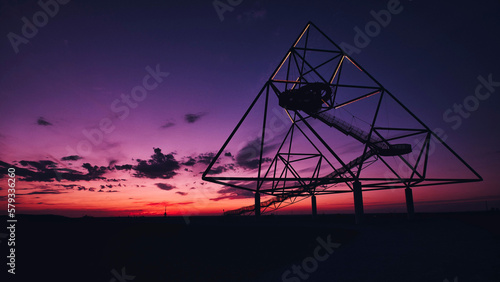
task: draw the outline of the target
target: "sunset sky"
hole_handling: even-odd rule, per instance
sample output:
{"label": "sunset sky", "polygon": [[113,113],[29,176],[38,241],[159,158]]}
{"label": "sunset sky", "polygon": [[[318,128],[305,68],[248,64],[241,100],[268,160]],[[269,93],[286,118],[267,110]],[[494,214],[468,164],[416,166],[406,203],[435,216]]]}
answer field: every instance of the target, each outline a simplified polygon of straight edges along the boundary
{"label": "sunset sky", "polygon": [[[254,203],[252,194],[201,181],[202,173],[308,21],[312,21],[338,44],[345,43],[355,47],[357,30],[363,30],[380,10],[399,7],[386,24],[351,56],[432,129],[440,128],[447,136],[446,142],[484,178],[483,182],[413,189],[416,212],[436,211],[481,210],[487,206],[500,208],[500,182],[497,177],[500,163],[499,130],[500,57],[498,36],[500,4],[494,0],[475,4],[423,3],[419,1],[244,1],[232,7],[225,1],[166,1],[162,4],[151,1],[73,1],[48,8],[52,13],[41,27],[26,28],[24,20],[43,22],[42,8],[37,1],[3,1],[0,7],[0,30],[3,38],[0,42],[0,201],[6,204],[8,167],[16,167],[16,213],[103,216],[162,215],[165,207],[170,215],[208,215]],[[404,212],[404,190],[364,193],[366,212]],[[318,198],[318,212],[353,212],[352,193]],[[224,153],[225,161],[241,170],[250,169],[236,159],[238,152],[237,147]],[[285,213],[309,213],[309,200],[281,211]],[[435,167],[447,166],[437,160]]]}

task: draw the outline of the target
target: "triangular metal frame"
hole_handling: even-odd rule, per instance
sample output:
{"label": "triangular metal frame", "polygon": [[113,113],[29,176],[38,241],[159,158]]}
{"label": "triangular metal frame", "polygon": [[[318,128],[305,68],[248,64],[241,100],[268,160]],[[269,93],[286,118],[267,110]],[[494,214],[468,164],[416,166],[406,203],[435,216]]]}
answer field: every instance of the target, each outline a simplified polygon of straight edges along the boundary
{"label": "triangular metal frame", "polygon": [[[392,94],[386,89],[314,24],[310,21],[302,31],[253,101],[223,145],[214,157],[202,176],[203,180],[223,185],[270,195],[277,195],[288,199],[319,194],[328,194],[352,192],[352,188],[349,184],[356,181],[364,181],[363,191],[436,185],[482,181],[481,176],[454,151],[437,135]],[[266,172],[262,171],[264,142],[266,133],[267,114],[269,105],[269,95],[275,95],[280,96],[283,92],[299,88],[309,84],[318,82],[329,85],[332,89],[332,94],[321,110],[314,114],[298,111],[285,110],[292,123],[289,133],[295,128],[302,131],[301,127],[307,128],[313,134],[315,139],[323,145],[342,167],[336,169],[332,166],[334,172],[322,176],[318,174],[312,177],[302,178],[303,187],[289,187],[279,192],[275,184],[271,185],[271,189],[264,188],[264,183],[273,183],[281,181],[294,181],[295,177],[281,176],[276,176],[276,172],[270,173],[271,166]],[[260,149],[259,164],[256,177],[222,177],[210,174],[211,170],[253,108],[260,99],[265,99],[261,142]],[[412,170],[411,177],[401,177],[381,155],[373,152],[373,145],[382,146],[389,146],[392,141],[421,134],[425,136],[425,140],[418,154],[418,158],[414,166],[400,156],[401,160]],[[368,140],[364,146],[363,155],[350,162],[344,162],[314,128],[310,123],[310,119],[318,119],[341,131],[345,130],[352,136]],[[431,139],[434,139],[445,148],[475,176],[474,178],[427,178],[426,174]],[[378,94],[377,106],[368,133],[356,133],[354,128],[347,129],[339,120],[328,115],[329,111],[367,98],[376,99]],[[394,128],[376,126],[377,117],[382,101],[386,97],[392,100],[414,119],[419,124],[420,128]],[[364,177],[360,174],[365,165],[376,160],[380,160],[393,173],[395,177]],[[343,69],[346,65],[355,67],[364,74],[371,85],[342,84]],[[308,48],[308,41],[309,33],[313,30],[318,33],[331,44],[331,49]],[[337,90],[352,89],[363,91],[361,95],[353,97],[345,101],[336,101]],[[331,54],[331,58],[314,65],[307,60],[312,52],[319,52]],[[331,186],[338,183],[346,183],[349,189],[339,190],[322,189],[316,190],[316,186]],[[328,77],[318,69],[332,63],[336,61],[334,69]],[[381,134],[381,130],[392,130],[401,134],[387,139]],[[243,185],[236,185],[232,181],[255,182],[254,188]],[[318,148],[319,157],[328,161]],[[420,166],[424,166],[422,172],[417,171]],[[304,40],[304,46],[297,45]],[[274,159],[278,158],[278,152]],[[313,146],[314,142],[309,140]]]}

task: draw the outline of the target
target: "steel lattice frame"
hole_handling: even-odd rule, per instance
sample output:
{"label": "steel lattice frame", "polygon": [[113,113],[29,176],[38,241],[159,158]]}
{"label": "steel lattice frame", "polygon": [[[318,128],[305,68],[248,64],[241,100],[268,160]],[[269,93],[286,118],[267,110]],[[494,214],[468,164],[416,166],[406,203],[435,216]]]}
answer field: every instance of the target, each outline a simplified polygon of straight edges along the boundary
{"label": "steel lattice frame", "polygon": [[[301,200],[308,196],[352,192],[352,181],[363,181],[363,191],[367,191],[472,182],[481,181],[481,176],[415,115],[392,94],[351,58],[335,43],[310,21],[302,31],[280,63],[258,94],[203,174],[203,180],[223,185],[278,197],[262,203],[263,211],[276,209]],[[379,96],[376,110],[370,125],[367,140],[376,140],[381,145],[388,146],[390,142],[400,139],[420,135],[425,136],[424,143],[421,147],[415,165],[410,164],[404,157],[398,156],[411,170],[411,177],[402,177],[381,155],[371,152],[368,141],[364,146],[362,155],[349,163],[344,162],[308,121],[314,118],[328,122],[326,116],[329,111],[375,95]],[[318,82],[329,86],[334,91],[317,114],[310,114],[298,110],[294,111],[286,110],[291,122],[289,129],[269,167],[263,172],[263,152],[270,95],[280,96],[284,91],[296,89],[309,84]],[[265,99],[265,104],[257,177],[235,176],[223,177],[209,174],[212,168],[259,99]],[[475,178],[427,178],[427,166],[429,159],[430,142],[432,138],[442,145],[473,174]],[[375,125],[383,98],[390,97],[419,124],[420,128],[381,127]],[[291,147],[294,134],[303,134],[318,152],[303,155],[297,160],[314,159],[318,160],[311,177],[303,177],[294,169],[292,157],[296,158],[299,154],[288,151],[287,153],[280,152],[282,148]],[[374,82],[373,86],[354,85],[341,83],[342,68],[345,63],[351,63]],[[390,177],[364,177],[361,173],[363,168],[377,160],[381,161],[394,176]],[[307,48],[310,29],[317,31],[336,48],[330,49]],[[337,90],[347,88],[360,89],[367,92],[340,104],[335,101]],[[304,127],[312,133],[341,166],[335,168],[325,155],[307,136]],[[331,58],[314,66],[307,60],[308,52],[322,52],[330,54]],[[336,60],[338,61],[334,71],[328,76],[319,72],[319,68]],[[382,130],[388,130],[405,132],[398,136],[386,139],[381,133]],[[339,183],[346,183],[347,189],[329,189]],[[255,184],[254,188],[234,183],[236,181]],[[250,212],[253,205],[240,209],[241,213]],[[322,174],[321,167],[327,164],[329,174]],[[286,68],[285,80],[276,77],[279,71],[282,75]],[[312,74],[316,78],[313,82],[305,79]],[[290,73],[292,68],[298,71],[299,75]],[[286,169],[278,169],[278,163],[283,164]],[[297,45],[302,39],[305,43],[303,47]],[[418,166],[423,166],[423,171],[418,171]]]}

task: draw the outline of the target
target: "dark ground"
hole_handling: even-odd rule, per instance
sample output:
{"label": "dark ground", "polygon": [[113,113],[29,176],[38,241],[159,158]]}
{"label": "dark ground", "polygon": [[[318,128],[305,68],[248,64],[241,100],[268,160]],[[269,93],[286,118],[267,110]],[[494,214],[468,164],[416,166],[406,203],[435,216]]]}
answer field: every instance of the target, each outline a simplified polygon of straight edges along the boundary
{"label": "dark ground", "polygon": [[[252,217],[204,217],[134,218],[70,218],[51,216],[18,215],[16,230],[16,275],[7,275],[6,257],[8,253],[6,238],[1,238],[1,276],[13,281],[226,281],[435,281],[500,281],[500,213],[477,213],[417,214],[414,221],[407,221],[406,215],[396,214],[366,215],[364,225],[356,226],[352,215],[323,215],[313,220],[310,216],[266,216],[257,221]],[[328,234],[333,242],[342,244],[329,256],[318,240],[328,241]],[[302,276],[293,273],[292,265],[302,266],[305,262],[309,272],[302,270]],[[318,247],[321,255],[324,261],[314,259],[314,251]],[[283,280],[281,275],[288,270],[292,271]],[[1,222],[6,222],[6,217],[0,217]],[[0,233],[6,233],[4,227]]]}

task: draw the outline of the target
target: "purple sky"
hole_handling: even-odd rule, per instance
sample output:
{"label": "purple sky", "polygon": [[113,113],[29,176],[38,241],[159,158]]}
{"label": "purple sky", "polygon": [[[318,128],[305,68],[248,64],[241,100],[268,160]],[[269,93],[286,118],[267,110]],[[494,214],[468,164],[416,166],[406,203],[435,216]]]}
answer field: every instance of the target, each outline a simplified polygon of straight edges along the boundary
{"label": "purple sky", "polygon": [[[500,3],[487,0],[481,4],[461,3],[448,4],[413,1],[276,1],[271,2],[245,1],[222,14],[222,21],[211,1],[157,3],[150,1],[74,1],[58,5],[58,9],[34,35],[12,44],[23,35],[24,16],[31,22],[42,9],[36,1],[2,1],[0,8],[1,53],[0,58],[0,158],[2,170],[14,166],[25,169],[19,172],[18,188],[20,212],[33,213],[54,213],[78,216],[85,214],[104,215],[149,214],[162,213],[164,205],[177,214],[210,214],[252,203],[246,194],[225,193],[224,187],[202,182],[200,173],[207,167],[206,159],[219,148],[306,23],[311,20],[337,43],[356,46],[356,26],[362,30],[374,19],[374,13],[392,7],[397,10],[386,24],[351,56],[406,105],[432,129],[441,128],[449,138],[445,141],[484,178],[484,182],[439,188],[439,192],[428,187],[414,192],[416,202],[433,210],[429,202],[448,203],[455,209],[479,209],[487,199],[499,208],[499,182],[496,178],[500,156],[498,123],[500,119],[499,106],[500,63],[498,35]],[[161,148],[163,175],[155,175],[153,166],[140,167],[140,160],[148,160],[154,153],[153,148]],[[367,205],[382,210],[403,201],[403,196],[384,206],[384,198],[393,191],[367,196]],[[493,84],[480,90],[481,100],[473,97],[482,80],[492,80]],[[52,176],[43,180],[53,168],[64,174],[59,182]],[[331,201],[318,199],[319,208],[334,209]],[[3,202],[7,193],[7,180],[3,178],[0,191]],[[351,197],[342,195],[340,202],[350,211]],[[116,169],[124,165],[133,165],[128,169]],[[102,195],[99,191],[118,191]],[[457,110],[465,102],[464,112]]]}

